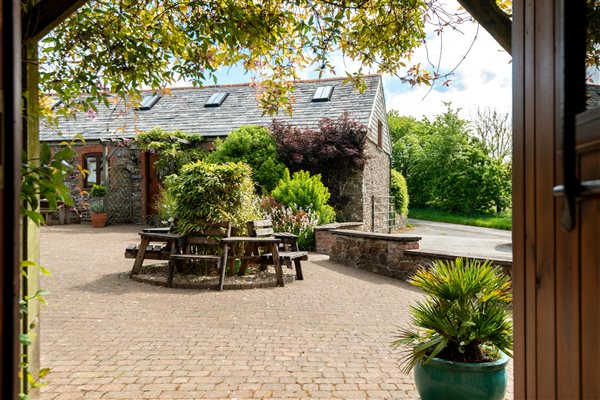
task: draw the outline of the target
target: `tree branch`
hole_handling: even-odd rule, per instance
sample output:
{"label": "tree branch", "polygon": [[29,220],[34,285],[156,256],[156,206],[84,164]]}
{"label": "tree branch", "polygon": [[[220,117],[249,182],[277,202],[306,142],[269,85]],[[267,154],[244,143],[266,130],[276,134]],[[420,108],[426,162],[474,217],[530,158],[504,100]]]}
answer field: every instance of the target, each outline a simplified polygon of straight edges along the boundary
{"label": "tree branch", "polygon": [[512,23],[510,17],[498,7],[495,0],[457,0],[472,17],[485,28],[495,40],[511,55],[511,37]]}
{"label": "tree branch", "polygon": [[49,32],[57,25],[65,19],[88,0],[41,0],[32,7],[32,8],[22,15],[23,41],[38,41]]}

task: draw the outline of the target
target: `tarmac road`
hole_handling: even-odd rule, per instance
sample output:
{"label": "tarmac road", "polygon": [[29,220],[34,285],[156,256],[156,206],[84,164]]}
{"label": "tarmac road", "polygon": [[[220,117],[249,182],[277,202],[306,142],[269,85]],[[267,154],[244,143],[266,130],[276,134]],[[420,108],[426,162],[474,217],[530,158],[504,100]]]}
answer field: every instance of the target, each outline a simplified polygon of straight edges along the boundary
{"label": "tarmac road", "polygon": [[407,222],[413,226],[402,231],[403,234],[407,234],[421,236],[420,249],[424,251],[441,252],[451,254],[484,258],[491,258],[504,261],[512,261],[512,235],[511,231],[437,222],[409,219]]}

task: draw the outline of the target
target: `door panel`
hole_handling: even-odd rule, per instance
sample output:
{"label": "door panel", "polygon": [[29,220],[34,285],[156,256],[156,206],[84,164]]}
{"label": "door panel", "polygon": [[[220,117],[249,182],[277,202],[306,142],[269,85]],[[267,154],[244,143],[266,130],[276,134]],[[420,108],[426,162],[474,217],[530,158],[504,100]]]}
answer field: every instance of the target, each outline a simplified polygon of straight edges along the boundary
{"label": "door panel", "polygon": [[[600,193],[584,194],[579,201],[580,252],[581,262],[581,343],[586,348],[582,348],[581,369],[582,398],[600,398],[600,379],[598,379],[598,364],[600,360],[600,307]],[[578,155],[580,179],[583,183],[600,179],[600,109],[586,112],[597,113],[599,118],[589,120],[586,124],[578,126],[577,134],[578,140]]]}

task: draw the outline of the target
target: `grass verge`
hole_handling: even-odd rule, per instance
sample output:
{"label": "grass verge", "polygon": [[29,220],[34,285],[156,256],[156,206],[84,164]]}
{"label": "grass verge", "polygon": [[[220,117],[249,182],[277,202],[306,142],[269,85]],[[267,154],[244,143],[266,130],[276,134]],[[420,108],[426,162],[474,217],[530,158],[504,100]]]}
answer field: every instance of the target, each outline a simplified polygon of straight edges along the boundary
{"label": "grass verge", "polygon": [[512,230],[512,213],[510,209],[497,214],[459,214],[435,209],[421,208],[410,208],[408,217],[411,218],[432,221],[443,222],[500,229],[507,230]]}

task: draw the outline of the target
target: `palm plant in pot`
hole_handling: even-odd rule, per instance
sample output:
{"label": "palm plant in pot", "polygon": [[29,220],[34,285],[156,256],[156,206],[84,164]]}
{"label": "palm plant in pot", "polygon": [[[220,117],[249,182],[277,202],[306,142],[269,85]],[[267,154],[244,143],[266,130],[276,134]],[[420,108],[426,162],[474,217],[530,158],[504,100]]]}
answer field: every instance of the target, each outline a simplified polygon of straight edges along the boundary
{"label": "palm plant in pot", "polygon": [[489,261],[482,262],[458,258],[454,261],[437,261],[428,268],[420,268],[408,282],[423,290],[427,296],[410,307],[411,324],[410,328],[400,328],[397,338],[393,343],[394,347],[402,346],[405,351],[401,360],[404,373],[414,369],[416,387],[422,400],[466,399],[499,400],[504,398],[506,389],[508,356],[512,356],[513,332],[510,310],[512,299],[510,278],[504,274]]}
{"label": "palm plant in pot", "polygon": [[90,206],[91,216],[90,215],[91,222],[94,227],[106,227],[108,219],[108,215],[104,209],[104,201],[103,197],[107,194],[107,190],[106,186],[102,185],[94,184],[91,190],[91,195],[92,197]]}

